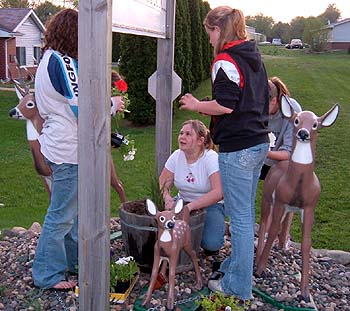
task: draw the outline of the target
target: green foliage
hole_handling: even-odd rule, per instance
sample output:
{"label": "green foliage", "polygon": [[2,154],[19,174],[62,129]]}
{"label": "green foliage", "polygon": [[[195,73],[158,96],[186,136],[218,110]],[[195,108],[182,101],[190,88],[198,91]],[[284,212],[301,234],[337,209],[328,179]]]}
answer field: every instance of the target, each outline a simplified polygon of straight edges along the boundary
{"label": "green foliage", "polygon": [[341,13],[334,3],[333,4],[329,4],[325,12],[318,16],[323,22],[323,24],[327,24],[328,22],[333,23],[337,21],[341,14]]}
{"label": "green foliage", "polygon": [[255,28],[256,32],[264,34],[268,37],[272,36],[271,35],[271,30],[274,23],[274,21],[272,17],[265,16],[261,13],[258,14],[254,16],[246,16],[246,24],[250,26]]}
{"label": "green foliage", "polygon": [[174,67],[176,73],[181,77],[182,81],[182,93],[191,92],[194,84],[192,71],[188,69],[191,68],[192,53],[191,42],[191,22],[188,1],[186,0],[176,0],[175,31],[175,49],[174,58],[175,62]]}
{"label": "green foliage", "polygon": [[29,8],[31,5],[30,1],[26,0],[0,0],[0,7],[3,8]]}
{"label": "green foliage", "polygon": [[131,104],[129,110],[133,112],[126,117],[131,121],[136,125],[143,125],[154,124],[156,107],[154,99],[148,94],[148,79],[156,69],[156,39],[147,37],[132,35],[121,35],[120,44],[121,53],[120,54],[121,59],[120,72],[125,78],[129,86],[128,92]]}
{"label": "green foliage", "polygon": [[164,209],[165,204],[163,196],[164,189],[164,185],[160,186],[159,184],[159,180],[157,176],[157,174],[154,174],[151,179],[149,185],[149,189],[150,199],[154,202],[157,207],[159,211],[163,211]]}
{"label": "green foliage", "polygon": [[0,285],[0,297],[5,297],[6,287],[5,285]]}
{"label": "green foliage", "polygon": [[42,23],[45,25],[45,24],[51,17],[52,16],[63,9],[65,7],[53,5],[55,4],[49,1],[44,1],[46,2],[41,3],[35,7],[34,11],[38,16]]}
{"label": "green foliage", "polygon": [[192,0],[189,4],[190,15],[191,19],[191,40],[192,58],[191,69],[194,80],[194,87],[196,88],[202,80],[203,66],[203,42],[201,34],[203,26],[202,24],[200,10],[200,0]]}
{"label": "green foliage", "polygon": [[230,307],[232,311],[242,311],[246,309],[246,308],[239,305],[239,300],[232,295],[226,295],[222,293],[218,292],[214,292],[216,293],[212,293],[209,297],[202,295],[200,300],[196,300],[196,304],[202,307],[204,310],[209,311],[220,311],[220,310],[224,311],[227,306],[229,306]]}
{"label": "green foliage", "polygon": [[126,261],[121,258],[116,262],[112,262],[110,265],[110,284],[111,292],[115,292],[115,288],[116,284],[118,281],[123,282],[131,281],[138,271],[138,267],[135,261],[133,260],[126,260]]}

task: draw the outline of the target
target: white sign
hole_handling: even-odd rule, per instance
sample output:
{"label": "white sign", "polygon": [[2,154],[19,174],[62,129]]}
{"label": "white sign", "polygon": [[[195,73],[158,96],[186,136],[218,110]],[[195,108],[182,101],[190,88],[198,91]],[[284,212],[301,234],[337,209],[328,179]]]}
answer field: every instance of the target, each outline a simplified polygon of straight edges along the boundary
{"label": "white sign", "polygon": [[166,39],[166,0],[112,0],[112,31],[115,32],[148,36]]}

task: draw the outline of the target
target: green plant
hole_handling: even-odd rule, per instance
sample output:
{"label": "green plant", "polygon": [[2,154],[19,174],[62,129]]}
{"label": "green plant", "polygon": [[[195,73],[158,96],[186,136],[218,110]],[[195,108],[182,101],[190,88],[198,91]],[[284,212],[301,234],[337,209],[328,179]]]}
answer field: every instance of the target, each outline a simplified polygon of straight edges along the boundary
{"label": "green plant", "polygon": [[204,310],[209,311],[218,311],[222,310],[222,311],[226,310],[227,307],[230,307],[230,310],[234,311],[238,311],[245,310],[248,306],[246,303],[243,307],[239,305],[239,300],[234,296],[230,295],[226,295],[222,293],[218,292],[215,292],[208,296],[201,295],[201,299],[196,301],[196,304],[202,307]]}
{"label": "green plant", "polygon": [[4,297],[6,289],[6,286],[4,285],[0,285],[0,297]]}
{"label": "green plant", "polygon": [[110,287],[112,292],[116,291],[115,290],[116,285],[118,281],[122,282],[126,282],[131,281],[138,271],[138,269],[137,265],[132,256],[128,256],[130,257],[123,257],[119,258],[116,262],[112,262],[110,265]]}
{"label": "green plant", "polygon": [[149,184],[149,189],[150,199],[154,202],[157,207],[159,211],[163,211],[164,209],[165,202],[164,201],[163,195],[164,185],[160,186],[159,184],[159,180],[156,174],[152,176],[152,177]]}

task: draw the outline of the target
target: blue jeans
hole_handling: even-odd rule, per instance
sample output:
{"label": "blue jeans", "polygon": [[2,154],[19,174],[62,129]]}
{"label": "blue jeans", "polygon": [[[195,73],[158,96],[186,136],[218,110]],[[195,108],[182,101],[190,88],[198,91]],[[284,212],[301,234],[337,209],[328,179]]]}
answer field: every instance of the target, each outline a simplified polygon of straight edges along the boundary
{"label": "blue jeans", "polygon": [[225,226],[225,216],[224,205],[220,203],[217,203],[212,205],[205,209],[206,215],[204,227],[202,236],[201,247],[205,249],[210,251],[214,251],[218,250],[222,247],[224,242]]}
{"label": "blue jeans", "polygon": [[234,295],[239,298],[245,300],[252,298],[252,283],[254,248],[255,203],[257,185],[261,168],[266,157],[268,149],[268,144],[261,144],[240,151],[227,153],[219,153],[219,164],[222,181],[225,204],[225,209],[230,219],[231,247],[231,255],[221,264],[220,271],[225,273],[221,283],[222,288],[225,293]]}
{"label": "blue jeans", "polygon": [[45,217],[44,223],[35,254],[32,273],[35,286],[43,288],[50,288],[61,281],[65,279],[65,271],[73,271],[78,263],[78,165],[72,164],[62,164],[58,165],[50,162],[48,162],[52,170],[52,178],[51,201]]}

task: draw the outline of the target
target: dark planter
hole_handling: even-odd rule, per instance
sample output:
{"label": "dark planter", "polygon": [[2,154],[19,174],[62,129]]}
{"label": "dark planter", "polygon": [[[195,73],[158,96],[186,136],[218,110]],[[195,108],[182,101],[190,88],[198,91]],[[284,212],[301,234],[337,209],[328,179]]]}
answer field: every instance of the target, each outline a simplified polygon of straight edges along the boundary
{"label": "dark planter", "polygon": [[125,293],[128,289],[130,286],[130,281],[117,281],[115,288],[115,293]]}
{"label": "dark planter", "polygon": [[[120,221],[121,221],[122,236],[124,247],[128,255],[133,256],[140,268],[144,272],[148,272],[152,271],[154,247],[157,235],[157,226],[156,221],[153,216],[147,215],[145,200],[126,202],[122,204],[119,210]],[[199,253],[205,218],[205,211],[201,210],[191,215],[190,219],[191,237],[193,247],[197,254]],[[179,272],[187,271],[192,269],[192,263],[190,257],[182,250],[180,254],[179,262],[176,271]],[[144,211],[142,216],[139,211]]]}

